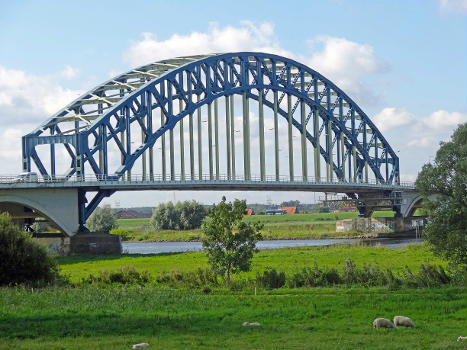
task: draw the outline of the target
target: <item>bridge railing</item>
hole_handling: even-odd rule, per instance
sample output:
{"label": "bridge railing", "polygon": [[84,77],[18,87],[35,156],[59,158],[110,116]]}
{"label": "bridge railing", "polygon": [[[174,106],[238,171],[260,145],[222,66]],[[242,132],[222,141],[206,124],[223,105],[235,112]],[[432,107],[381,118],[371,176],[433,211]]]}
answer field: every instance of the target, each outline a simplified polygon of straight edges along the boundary
{"label": "bridge railing", "polygon": [[[95,174],[82,177],[72,176],[71,177],[47,176],[22,177],[15,175],[10,175],[0,176],[0,184],[38,183],[53,183],[76,182],[95,182],[144,183],[163,183],[172,182],[185,183],[208,182],[218,182],[241,183],[249,182],[256,183],[298,183],[323,184],[350,184],[373,185],[390,186],[393,184],[386,184],[371,180],[366,182],[362,181],[341,181],[337,179],[333,179],[309,177],[295,176],[291,179],[289,175],[282,175],[278,176],[272,175],[262,177],[253,175],[248,178],[242,175],[231,176],[224,174],[213,175],[205,174],[200,177],[196,176],[192,178],[190,175],[183,175],[179,174],[169,175],[156,174],[152,175],[146,174],[127,174],[122,178],[110,175],[93,175]],[[399,186],[401,187],[414,188],[414,182],[401,182]]]}

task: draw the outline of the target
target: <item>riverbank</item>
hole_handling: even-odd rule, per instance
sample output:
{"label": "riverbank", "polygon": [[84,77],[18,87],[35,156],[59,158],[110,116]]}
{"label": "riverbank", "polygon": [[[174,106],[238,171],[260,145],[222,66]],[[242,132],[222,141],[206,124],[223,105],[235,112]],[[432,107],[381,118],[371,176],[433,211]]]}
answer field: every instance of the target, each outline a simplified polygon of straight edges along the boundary
{"label": "riverbank", "polygon": [[[245,222],[259,222],[263,223],[264,227],[262,231],[263,240],[288,240],[311,239],[344,238],[378,238],[379,233],[364,234],[361,232],[336,232],[336,220],[356,218],[358,214],[357,212],[345,212],[341,213],[320,213],[304,214],[282,215],[264,215],[244,216]],[[154,230],[150,224],[150,218],[143,219],[117,219],[118,229],[111,231],[115,234],[121,235],[124,241],[135,242],[187,242],[200,241],[203,237],[203,233],[201,229],[188,230]],[[391,217],[395,213],[388,211],[374,212],[374,217]],[[392,235],[392,233],[382,233],[380,234]]]}
{"label": "riverbank", "polygon": [[[387,249],[383,247],[372,247],[340,245],[321,247],[301,247],[264,250],[255,254],[252,263],[252,271],[238,274],[233,278],[241,280],[255,277],[257,273],[261,273],[268,268],[272,268],[290,274],[306,266],[312,267],[315,262],[321,266],[334,267],[341,270],[346,259],[350,259],[359,266],[366,264],[377,264],[382,268],[388,268],[395,272],[404,270],[406,266],[415,271],[419,268],[421,264],[428,263],[435,265],[448,266],[445,261],[433,255],[426,245],[420,244],[397,250]],[[69,277],[70,281],[74,283],[78,282],[90,275],[96,275],[103,270],[114,270],[127,266],[132,266],[140,272],[147,271],[152,278],[157,279],[162,273],[174,271],[194,271],[199,268],[203,269],[208,267],[206,255],[201,252],[190,252],[186,253],[168,253],[152,255],[124,255],[120,256],[106,255],[71,256],[57,258],[60,266],[61,273]]]}

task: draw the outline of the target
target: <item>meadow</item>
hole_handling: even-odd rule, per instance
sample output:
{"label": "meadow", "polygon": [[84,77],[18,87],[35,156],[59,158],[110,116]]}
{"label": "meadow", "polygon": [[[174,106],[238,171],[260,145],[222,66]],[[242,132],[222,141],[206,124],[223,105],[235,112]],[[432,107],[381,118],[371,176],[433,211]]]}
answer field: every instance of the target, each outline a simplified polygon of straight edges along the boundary
{"label": "meadow", "polygon": [[[401,288],[350,286],[266,289],[245,283],[240,289],[238,282],[254,279],[256,273],[272,267],[290,274],[306,266],[317,264],[341,269],[346,258],[350,258],[358,266],[365,264],[377,264],[398,273],[408,267],[416,272],[420,264],[430,263],[446,267],[448,263],[432,255],[426,245],[411,245],[403,249],[392,250],[381,247],[345,246],[288,248],[264,251],[255,254],[252,265],[252,271],[235,275],[231,287],[223,284],[210,288],[173,288],[157,281],[158,276],[171,271],[191,271],[207,267],[206,257],[201,253],[112,256],[75,256],[58,258],[61,274],[68,276],[68,284],[38,289],[22,287],[0,288],[0,349],[130,349],[133,343],[148,342],[152,349],[309,349],[463,349],[464,345],[455,340],[464,333],[467,316],[466,288],[449,284],[436,288]],[[82,280],[101,271],[110,271],[129,266],[149,274],[151,282],[142,284],[88,284]],[[417,329],[374,330],[371,323],[375,317],[391,318],[399,314],[411,317],[417,325]],[[242,322],[260,322],[260,327],[243,327]]]}
{"label": "meadow", "polygon": [[[465,345],[456,341],[458,336],[465,333],[465,321],[467,317],[467,308],[464,288],[447,287],[436,289],[407,289],[394,291],[378,288],[354,288],[348,289],[322,288],[270,291],[257,294],[204,294],[195,291],[155,289],[151,287],[77,287],[73,288],[49,288],[38,290],[19,288],[0,288],[0,349],[130,349],[133,343],[148,342],[155,349],[385,349],[464,349]],[[373,318],[380,317],[392,318],[396,314],[409,315],[417,325],[417,329],[374,330],[371,325]],[[244,321],[261,323],[260,327],[242,327]]]}
{"label": "meadow", "polygon": [[[446,262],[433,255],[425,245],[410,245],[403,249],[395,250],[387,249],[382,247],[370,248],[363,246],[353,246],[337,245],[328,247],[307,247],[287,248],[261,251],[255,254],[253,258],[251,271],[238,274],[234,278],[241,279],[253,278],[257,272],[262,272],[266,269],[271,268],[290,274],[307,266],[313,266],[315,262],[322,266],[334,267],[341,270],[346,259],[350,259],[359,266],[370,263],[377,264],[383,268],[388,268],[395,272],[402,271],[406,266],[413,270],[417,270],[421,264],[428,263],[435,265],[447,266]],[[178,271],[193,271],[199,268],[208,268],[207,259],[204,253],[199,252],[191,253],[177,253],[150,255],[96,256],[71,256],[58,258],[62,274],[68,276],[71,282],[77,283],[91,274],[95,275],[103,269],[114,270],[124,266],[133,266],[139,271],[147,271],[155,279],[163,272]]]}
{"label": "meadow", "polygon": [[[262,231],[263,239],[267,240],[274,239],[298,239],[315,238],[350,237],[362,234],[358,232],[340,233],[335,232],[336,220],[356,218],[358,214],[357,212],[343,212],[341,213],[318,213],[304,214],[282,215],[259,215],[247,216],[243,219],[247,222],[260,222],[265,225]],[[199,241],[202,237],[202,229],[186,230],[154,230],[151,225],[149,217],[141,219],[117,219],[119,230],[113,232],[123,234],[125,240],[132,241]],[[395,214],[390,211],[380,211],[374,213],[373,217],[391,217]]]}

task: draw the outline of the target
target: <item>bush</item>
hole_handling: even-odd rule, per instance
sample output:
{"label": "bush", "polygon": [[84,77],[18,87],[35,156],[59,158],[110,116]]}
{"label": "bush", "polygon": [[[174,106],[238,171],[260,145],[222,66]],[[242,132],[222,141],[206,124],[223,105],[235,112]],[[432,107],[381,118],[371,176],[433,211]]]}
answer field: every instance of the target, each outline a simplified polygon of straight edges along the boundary
{"label": "bush", "polygon": [[168,286],[174,288],[180,287],[185,288],[205,288],[209,286],[219,286],[217,275],[208,269],[199,268],[194,271],[177,271],[173,270],[169,272],[163,271],[156,279],[157,282]]}
{"label": "bush", "polygon": [[207,212],[203,205],[195,201],[185,201],[183,202],[179,202],[175,205],[171,202],[164,204],[160,204],[154,211],[150,221],[153,227],[157,230],[170,230],[168,229],[177,230],[186,230],[198,228],[201,226],[202,221],[207,214]]}
{"label": "bush", "polygon": [[117,227],[116,219],[110,206],[106,205],[106,206],[96,208],[96,209],[91,215],[87,221],[86,224],[89,229],[94,232],[108,232],[113,229]]}
{"label": "bush", "polygon": [[127,230],[122,228],[115,228],[110,231],[110,234],[117,235],[119,235],[124,242],[133,238],[132,234]]}
{"label": "bush", "polygon": [[143,285],[149,283],[151,279],[149,272],[145,270],[141,272],[137,271],[133,266],[122,266],[115,270],[106,270],[106,269],[98,271],[97,277],[91,274],[86,278],[82,278],[82,283],[87,284],[136,284]]}
{"label": "bush", "polygon": [[275,289],[280,288],[285,285],[286,277],[284,272],[282,272],[278,273],[275,269],[269,269],[264,271],[262,275],[258,272],[256,276],[256,281],[259,286],[268,289]]}
{"label": "bush", "polygon": [[447,272],[442,266],[438,266],[427,264],[422,264],[418,272],[414,274],[407,266],[404,271],[394,274],[391,270],[387,269],[381,270],[377,264],[364,264],[362,268],[357,267],[351,259],[346,259],[342,272],[340,274],[335,268],[327,269],[320,269],[315,261],[314,267],[304,267],[301,272],[294,273],[287,283],[290,288],[309,287],[328,286],[344,284],[348,286],[360,285],[369,287],[372,286],[383,286],[393,290],[403,286],[414,288],[433,287],[439,287],[443,285],[456,285],[460,286],[465,285],[466,278],[465,269],[462,269],[457,266],[451,267]]}
{"label": "bush", "polygon": [[325,267],[324,270],[320,269],[315,261],[313,268],[307,267],[303,268],[300,272],[294,274],[288,284],[290,288],[305,287],[330,286],[342,283],[342,280],[337,270],[334,268],[328,269],[330,268]]}
{"label": "bush", "polygon": [[58,276],[58,269],[55,260],[47,254],[45,248],[34,242],[28,233],[21,231],[18,227],[14,225],[10,217],[7,213],[1,213],[0,218],[0,285],[13,285],[26,283],[27,284],[37,285],[50,284],[57,280]]}

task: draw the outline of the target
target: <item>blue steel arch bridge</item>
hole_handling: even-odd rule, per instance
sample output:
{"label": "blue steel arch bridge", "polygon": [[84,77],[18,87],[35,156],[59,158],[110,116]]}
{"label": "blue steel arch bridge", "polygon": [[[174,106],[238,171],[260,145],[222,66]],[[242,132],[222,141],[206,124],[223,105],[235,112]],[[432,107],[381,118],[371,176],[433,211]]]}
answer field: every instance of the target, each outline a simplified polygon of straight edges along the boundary
{"label": "blue steel arch bridge", "polygon": [[[385,138],[364,111],[343,91],[327,78],[309,67],[291,59],[271,54],[255,52],[239,52],[171,58],[136,68],[109,80],[87,92],[49,118],[33,131],[22,138],[22,166],[24,173],[37,172],[40,176],[37,181],[21,181],[3,178],[0,185],[0,203],[12,202],[27,206],[47,217],[70,235],[85,229],[85,221],[103,199],[120,190],[228,190],[307,191],[343,193],[357,201],[361,216],[370,215],[375,208],[384,207],[405,215],[416,206],[412,197],[410,209],[402,206],[401,194],[413,191],[413,185],[400,183],[399,158]],[[51,213],[57,206],[68,218],[64,220]]]}

